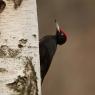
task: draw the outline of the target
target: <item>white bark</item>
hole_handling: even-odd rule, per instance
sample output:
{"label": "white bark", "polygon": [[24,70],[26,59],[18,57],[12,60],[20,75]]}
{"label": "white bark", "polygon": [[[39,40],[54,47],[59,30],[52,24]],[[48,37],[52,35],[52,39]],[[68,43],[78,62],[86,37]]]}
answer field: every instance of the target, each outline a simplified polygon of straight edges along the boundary
{"label": "white bark", "polygon": [[[40,70],[39,53],[38,28],[37,18],[37,14],[36,1],[34,0],[4,0],[6,4],[6,6],[4,10],[0,13],[0,95],[41,95],[41,91],[40,74]],[[19,1],[23,1],[21,2],[19,4]]]}

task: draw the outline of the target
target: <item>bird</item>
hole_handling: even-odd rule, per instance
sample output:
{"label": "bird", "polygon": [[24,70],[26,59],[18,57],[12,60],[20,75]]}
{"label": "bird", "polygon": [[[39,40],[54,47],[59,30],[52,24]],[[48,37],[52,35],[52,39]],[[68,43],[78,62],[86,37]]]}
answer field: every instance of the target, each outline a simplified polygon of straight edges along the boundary
{"label": "bird", "polygon": [[66,33],[65,33],[63,28],[61,28],[56,20],[55,21],[56,27],[56,31],[55,35],[48,35],[40,39],[39,43],[39,47],[40,59],[40,64],[41,78],[41,83],[43,83],[43,81],[50,67],[53,57],[54,56],[57,49],[58,44],[59,45],[63,45],[67,40],[67,36]]}

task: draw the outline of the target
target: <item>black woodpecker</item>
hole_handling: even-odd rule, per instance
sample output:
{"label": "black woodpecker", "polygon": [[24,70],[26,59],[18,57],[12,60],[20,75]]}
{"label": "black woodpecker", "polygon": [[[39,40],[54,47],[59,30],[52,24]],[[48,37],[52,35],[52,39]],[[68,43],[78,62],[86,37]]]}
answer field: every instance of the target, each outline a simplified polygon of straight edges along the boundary
{"label": "black woodpecker", "polygon": [[51,62],[56,51],[57,47],[57,45],[62,45],[66,42],[67,38],[67,36],[62,28],[61,29],[56,21],[55,19],[56,27],[56,34],[54,35],[50,35],[46,36],[41,39],[40,38],[39,48],[40,56],[40,60],[41,74],[41,81],[42,83],[44,79],[46,74],[47,74],[49,68],[51,64]]}

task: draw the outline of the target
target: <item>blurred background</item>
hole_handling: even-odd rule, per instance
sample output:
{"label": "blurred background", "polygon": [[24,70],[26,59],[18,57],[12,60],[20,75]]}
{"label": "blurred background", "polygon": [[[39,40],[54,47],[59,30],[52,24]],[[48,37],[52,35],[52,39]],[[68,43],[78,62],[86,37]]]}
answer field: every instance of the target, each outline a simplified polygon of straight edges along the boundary
{"label": "blurred background", "polygon": [[58,46],[57,52],[56,53],[53,59],[52,64],[47,75],[45,79],[42,87],[42,91],[43,95],[95,95],[95,1],[93,0],[37,0],[38,14],[39,32],[40,38],[41,38],[46,35],[50,35],[55,34],[55,26],[54,19],[56,18],[57,20],[67,33],[68,37],[68,39],[67,43],[62,46]]}

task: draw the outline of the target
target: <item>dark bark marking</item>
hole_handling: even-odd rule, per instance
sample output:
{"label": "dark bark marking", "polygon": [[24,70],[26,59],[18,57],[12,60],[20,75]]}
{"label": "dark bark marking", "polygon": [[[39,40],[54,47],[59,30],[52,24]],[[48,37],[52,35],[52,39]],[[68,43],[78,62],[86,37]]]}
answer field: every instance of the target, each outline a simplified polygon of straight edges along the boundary
{"label": "dark bark marking", "polygon": [[36,38],[36,34],[31,35],[35,38]]}
{"label": "dark bark marking", "polygon": [[0,68],[0,73],[3,73],[8,72],[5,68]]}
{"label": "dark bark marking", "polygon": [[20,50],[19,49],[15,49],[15,50],[10,48],[6,45],[2,45],[0,48],[0,58],[5,58],[3,57],[8,58],[15,58],[20,52]]}
{"label": "dark bark marking", "polygon": [[20,39],[19,42],[18,47],[21,48],[25,47],[26,43],[27,43],[27,39]]}
{"label": "dark bark marking", "polygon": [[0,13],[2,13],[6,6],[6,3],[2,0],[0,0]]}
{"label": "dark bark marking", "polygon": [[18,78],[12,83],[7,84],[7,88],[8,86],[9,88],[17,93],[16,95],[38,95],[38,93],[37,80],[36,73],[32,64],[32,58],[30,58],[26,57],[26,61],[23,63],[25,63],[25,67],[23,71],[24,75],[25,76],[18,76]]}
{"label": "dark bark marking", "polygon": [[23,0],[13,0],[14,4],[14,8],[17,9],[21,4]]}

